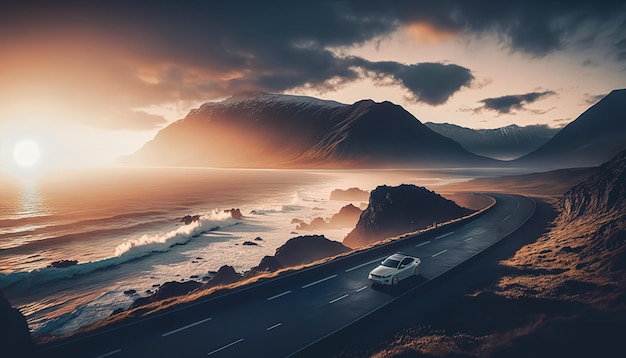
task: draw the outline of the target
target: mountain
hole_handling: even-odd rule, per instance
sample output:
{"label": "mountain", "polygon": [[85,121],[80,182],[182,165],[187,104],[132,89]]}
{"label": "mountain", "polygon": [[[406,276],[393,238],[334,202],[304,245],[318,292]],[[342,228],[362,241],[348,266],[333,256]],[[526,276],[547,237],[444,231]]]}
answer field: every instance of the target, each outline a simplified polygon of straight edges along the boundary
{"label": "mountain", "polygon": [[562,129],[551,139],[536,150],[512,162],[514,164],[520,166],[539,166],[552,169],[572,167],[588,167],[597,166],[609,160],[626,148],[626,88],[613,91],[583,113],[575,120]]}
{"label": "mountain", "polygon": [[476,130],[447,123],[436,123],[428,122],[424,124],[429,128],[438,133],[454,140],[459,143],[467,150],[475,154],[502,160],[509,160],[517,158],[529,153],[536,149],[553,137],[560,129],[550,127],[546,125],[533,125],[521,127],[514,124],[504,127],[493,129],[480,129]]}
{"label": "mountain", "polygon": [[438,194],[423,187],[413,185],[403,184],[395,187],[383,185],[378,187],[371,192],[368,206],[361,214],[355,228],[344,238],[343,242],[347,247],[355,248],[371,244],[382,240],[386,238],[421,229],[431,225],[435,222],[440,223],[461,217],[469,214],[474,211],[459,206],[454,202],[443,197]]}
{"label": "mountain", "polygon": [[166,166],[258,167],[289,167],[293,168],[316,167],[340,168],[391,167],[410,167],[421,165],[440,167],[451,165],[497,165],[497,161],[469,153],[454,141],[431,130],[400,106],[387,102],[377,103],[371,100],[363,100],[350,105],[308,97],[262,93],[233,96],[223,102],[209,102],[192,111],[183,119],[175,122],[158,132],[154,139],[145,144],[139,151],[126,158],[127,163],[143,165]]}

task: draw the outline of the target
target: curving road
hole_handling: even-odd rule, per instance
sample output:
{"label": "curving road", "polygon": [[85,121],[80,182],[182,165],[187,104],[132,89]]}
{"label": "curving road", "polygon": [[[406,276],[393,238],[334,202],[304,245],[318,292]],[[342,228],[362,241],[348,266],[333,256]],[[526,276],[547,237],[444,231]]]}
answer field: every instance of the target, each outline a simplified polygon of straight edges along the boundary
{"label": "curving road", "polygon": [[[523,225],[534,213],[535,203],[532,199],[515,195],[492,194],[497,203],[483,215],[462,225],[450,228],[442,227],[432,232],[405,239],[401,245],[387,250],[377,250],[369,256],[364,255],[360,261],[350,260],[337,264],[322,266],[274,283],[269,282],[254,289],[217,300],[207,300],[135,323],[84,338],[45,348],[44,355],[94,357],[136,357],[140,356],[167,357],[282,357],[297,356],[310,346],[401,297],[421,289],[423,283],[434,279],[469,259],[505,237]],[[402,281],[399,286],[390,288],[374,288],[368,282],[367,275],[383,258],[396,251],[402,251],[418,257],[422,260],[420,276]]]}

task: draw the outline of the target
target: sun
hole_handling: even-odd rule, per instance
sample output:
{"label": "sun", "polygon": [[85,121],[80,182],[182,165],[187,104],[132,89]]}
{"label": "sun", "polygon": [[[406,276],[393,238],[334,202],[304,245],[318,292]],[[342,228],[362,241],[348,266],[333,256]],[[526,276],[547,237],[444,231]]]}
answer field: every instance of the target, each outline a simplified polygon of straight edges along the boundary
{"label": "sun", "polygon": [[13,152],[13,158],[16,164],[24,168],[29,168],[35,166],[39,162],[41,154],[40,148],[38,144],[32,140],[20,140],[14,147]]}

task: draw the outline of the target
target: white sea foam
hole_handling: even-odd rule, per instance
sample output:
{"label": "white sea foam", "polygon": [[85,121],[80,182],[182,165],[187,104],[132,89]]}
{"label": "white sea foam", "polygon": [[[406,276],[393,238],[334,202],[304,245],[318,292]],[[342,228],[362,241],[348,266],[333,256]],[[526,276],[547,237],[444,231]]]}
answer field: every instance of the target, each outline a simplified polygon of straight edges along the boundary
{"label": "white sea foam", "polygon": [[155,253],[168,251],[172,246],[185,244],[195,237],[207,232],[238,224],[238,220],[233,219],[230,213],[216,209],[201,216],[198,220],[186,225],[182,225],[173,230],[164,233],[152,234],[145,234],[138,238],[125,241],[115,248],[114,256],[95,261],[86,262],[63,268],[46,267],[26,272],[20,271],[7,274],[0,274],[0,288],[4,288],[14,284],[19,284],[25,288],[56,280],[68,278],[90,273],[94,271],[118,265]]}

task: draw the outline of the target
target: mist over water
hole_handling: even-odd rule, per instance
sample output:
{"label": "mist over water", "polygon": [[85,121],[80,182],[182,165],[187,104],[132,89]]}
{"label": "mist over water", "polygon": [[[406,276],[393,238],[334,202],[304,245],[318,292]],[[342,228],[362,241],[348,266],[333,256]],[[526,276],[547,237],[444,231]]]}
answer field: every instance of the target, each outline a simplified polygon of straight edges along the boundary
{"label": "mist over water", "polygon": [[[109,315],[117,308],[126,308],[137,298],[151,293],[161,284],[168,281],[200,280],[227,263],[240,273],[257,265],[263,256],[274,254],[276,249],[289,239],[298,235],[321,234],[332,240],[341,241],[351,228],[316,231],[295,232],[294,218],[310,221],[319,216],[329,218],[349,202],[328,200],[332,190],[356,187],[369,191],[380,185],[416,184],[435,189],[436,185],[464,179],[462,175],[408,170],[390,171],[235,170],[182,168],[152,169],[113,169],[81,172],[47,177],[37,181],[3,186],[2,196],[6,199],[0,208],[0,285],[11,302],[26,315],[32,332],[57,334],[66,333]],[[63,268],[47,267],[57,260],[77,260],[78,264]],[[179,220],[186,215],[199,215],[199,220],[186,225]],[[227,209],[238,208],[244,216],[241,220],[233,219]],[[242,242],[257,239],[258,246],[243,246]],[[128,290],[136,290],[134,294],[124,294]]]}

